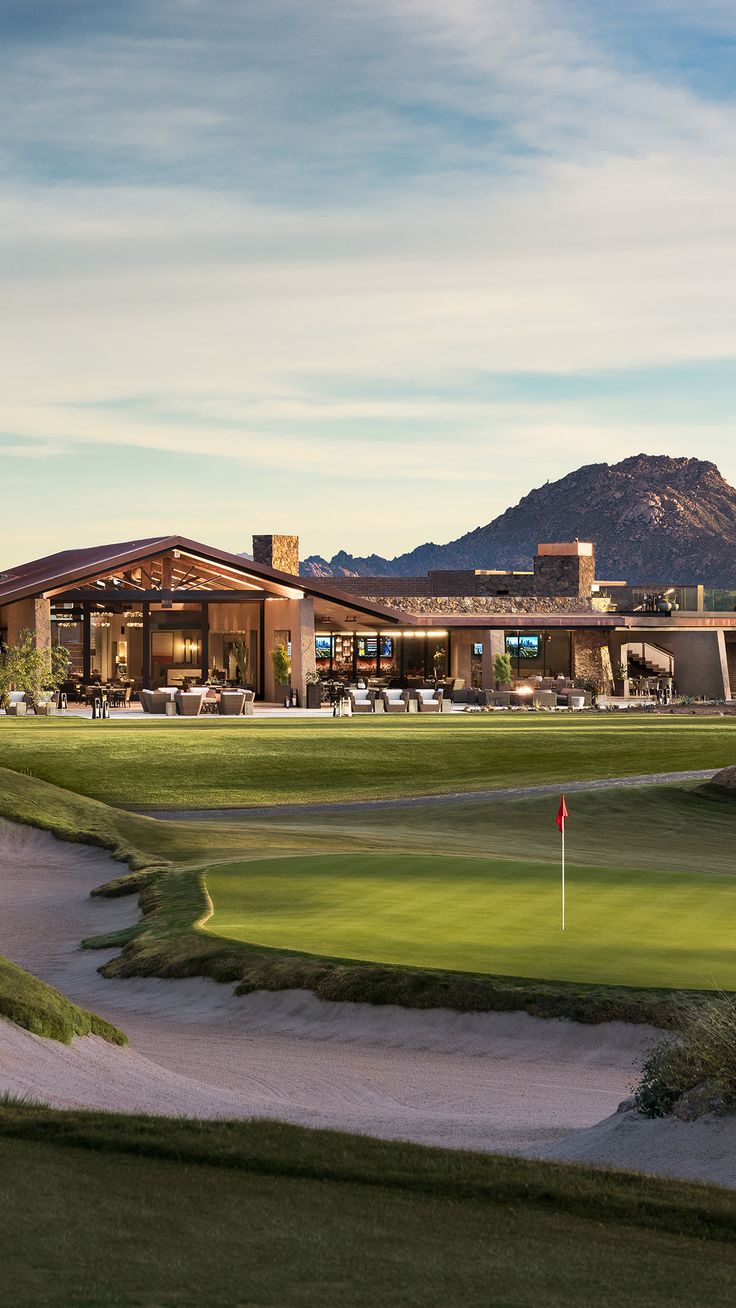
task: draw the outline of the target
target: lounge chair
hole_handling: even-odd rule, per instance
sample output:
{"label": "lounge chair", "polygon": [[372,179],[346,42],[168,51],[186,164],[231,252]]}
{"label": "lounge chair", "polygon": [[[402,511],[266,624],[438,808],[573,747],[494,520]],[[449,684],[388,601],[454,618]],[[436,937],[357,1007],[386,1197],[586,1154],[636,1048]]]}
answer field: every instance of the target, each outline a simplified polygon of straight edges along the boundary
{"label": "lounge chair", "polygon": [[348,693],[353,713],[371,713],[375,712],[375,702],[376,692],[366,688],[357,688],[355,689],[349,689]]}
{"label": "lounge chair", "polygon": [[246,698],[246,691],[243,689],[234,689],[230,690],[222,690],[219,705],[219,713],[222,715],[230,715],[239,716],[244,713]]}
{"label": "lounge chair", "polygon": [[421,688],[414,691],[418,712],[435,713],[443,712],[443,692],[432,689]]}
{"label": "lounge chair", "polygon": [[5,712],[9,715],[16,716],[26,715],[27,711],[27,705],[25,699],[25,692],[21,691],[10,691],[8,694],[8,706]]}
{"label": "lounge chair", "polygon": [[144,711],[153,714],[165,714],[166,710],[166,704],[171,702],[171,696],[164,691],[159,690],[141,689],[139,696]]}
{"label": "lounge chair", "polygon": [[200,690],[195,691],[178,691],[176,697],[177,710],[180,715],[185,716],[197,716],[201,714],[204,697],[204,693]]}
{"label": "lounge chair", "polygon": [[400,689],[389,689],[381,692],[381,696],[385,713],[406,713],[408,710],[408,692]]}

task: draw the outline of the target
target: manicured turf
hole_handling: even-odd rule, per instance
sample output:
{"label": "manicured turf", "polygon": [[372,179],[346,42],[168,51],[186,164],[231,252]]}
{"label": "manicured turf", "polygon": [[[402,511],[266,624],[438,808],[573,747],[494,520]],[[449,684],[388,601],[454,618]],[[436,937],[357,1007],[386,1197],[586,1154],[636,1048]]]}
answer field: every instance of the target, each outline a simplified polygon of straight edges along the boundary
{"label": "manicured turf", "polygon": [[685,1184],[388,1143],[264,1123],[206,1123],[0,1108],[0,1204],[2,1208],[2,1301],[16,1308],[175,1308],[228,1308],[264,1305],[285,1308],[529,1308],[631,1307],[725,1308],[732,1303],[736,1263],[736,1199],[730,1193]]}
{"label": "manicured turf", "polygon": [[613,985],[736,990],[736,951],[733,944],[736,915],[736,878],[603,867],[569,867],[567,879],[567,918],[565,934],[560,929],[560,882],[557,864],[440,856],[344,854],[242,862],[213,868],[206,880],[215,910],[206,927],[213,933],[279,949],[405,965]]}
{"label": "manicured turf", "polygon": [[169,808],[222,807],[279,802],[294,803],[517,786],[539,782],[721,767],[733,762],[736,754],[736,718],[547,717],[522,714],[517,716],[408,717],[246,722],[236,724],[115,724],[67,719],[19,719],[0,717],[0,766],[22,770],[66,788],[115,804]]}

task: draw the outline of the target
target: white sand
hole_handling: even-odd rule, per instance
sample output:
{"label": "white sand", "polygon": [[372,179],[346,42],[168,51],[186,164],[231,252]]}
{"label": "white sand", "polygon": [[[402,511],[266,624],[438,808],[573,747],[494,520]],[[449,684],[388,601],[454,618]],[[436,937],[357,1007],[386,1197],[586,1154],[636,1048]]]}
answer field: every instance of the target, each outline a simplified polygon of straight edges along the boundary
{"label": "white sand", "polygon": [[0,823],[0,952],[125,1029],[133,1048],[122,1050],[90,1036],[67,1048],[0,1022],[0,1088],[61,1104],[169,1114],[275,1117],[292,1122],[452,1146],[602,1162],[736,1185],[736,1163],[729,1172],[722,1124],[647,1123],[629,1114],[609,1117],[629,1091],[644,1052],[658,1036],[653,1029],[619,1023],[591,1026],[532,1018],[526,1014],[468,1014],[322,1002],[303,990],[235,997],[231,988],[205,979],[106,981],[95,970],[110,954],[78,949],[81,938],[130,922],[136,901],[90,899],[89,890],[123,870],[101,850],[64,843],[31,829]]}

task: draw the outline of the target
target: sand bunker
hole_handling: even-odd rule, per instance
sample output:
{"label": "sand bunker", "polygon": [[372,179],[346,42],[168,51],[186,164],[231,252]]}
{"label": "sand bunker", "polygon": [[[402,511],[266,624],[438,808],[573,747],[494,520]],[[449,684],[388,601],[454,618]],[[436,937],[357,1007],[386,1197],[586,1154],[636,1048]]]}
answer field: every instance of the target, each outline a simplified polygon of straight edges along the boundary
{"label": "sand bunker", "polygon": [[[0,823],[0,952],[125,1029],[133,1047],[121,1050],[89,1036],[67,1048],[0,1022],[0,1088],[58,1104],[158,1113],[233,1117],[266,1116],[302,1124],[459,1147],[524,1153],[669,1172],[680,1154],[681,1167],[672,1173],[733,1184],[718,1148],[700,1147],[701,1124],[628,1122],[632,1114],[610,1117],[628,1092],[642,1058],[658,1034],[650,1028],[614,1023],[597,1026],[537,1019],[523,1013],[468,1014],[322,1002],[303,990],[235,997],[231,988],[205,979],[104,981],[96,970],[110,954],[79,950],[79,939],[130,922],[136,901],[90,899],[89,891],[121,870],[103,851],[64,843],[31,829]],[[664,1165],[657,1166],[660,1140]]]}

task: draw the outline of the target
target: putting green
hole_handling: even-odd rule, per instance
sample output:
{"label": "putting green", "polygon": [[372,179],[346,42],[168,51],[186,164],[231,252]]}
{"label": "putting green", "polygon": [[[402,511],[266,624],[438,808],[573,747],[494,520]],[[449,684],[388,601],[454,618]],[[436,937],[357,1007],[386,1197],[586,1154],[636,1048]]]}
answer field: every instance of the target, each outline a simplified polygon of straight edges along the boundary
{"label": "putting green", "polygon": [[525,862],[447,856],[348,854],[278,858],[222,865],[208,873],[207,884],[215,911],[205,927],[211,933],[261,945],[327,956],[520,977],[646,987],[736,989],[736,880],[730,876],[604,867],[569,867],[567,877],[567,930],[560,932],[560,869],[552,862]]}

